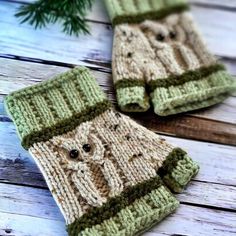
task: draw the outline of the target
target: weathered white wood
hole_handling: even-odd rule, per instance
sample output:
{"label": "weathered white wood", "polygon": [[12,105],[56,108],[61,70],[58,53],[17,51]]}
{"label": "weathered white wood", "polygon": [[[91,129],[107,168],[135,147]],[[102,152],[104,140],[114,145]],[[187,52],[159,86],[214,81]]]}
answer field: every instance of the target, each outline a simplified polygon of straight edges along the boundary
{"label": "weathered white wood", "polygon": [[58,61],[68,63],[88,65],[94,61],[101,63],[110,61],[111,51],[112,33],[111,26],[105,24],[89,23],[91,27],[91,35],[81,36],[79,38],[71,36],[67,36],[60,31],[60,25],[54,25],[49,28],[35,31],[30,25],[19,25],[18,21],[14,16],[16,9],[19,5],[14,3],[1,2],[0,7],[0,29],[1,27],[0,35],[1,39],[0,44],[0,53],[7,54],[17,55],[41,59],[47,60]]}
{"label": "weathered white wood", "polygon": [[155,227],[150,230],[149,233],[143,234],[146,236],[157,236],[161,235],[180,236],[221,236],[223,235],[232,236],[236,234],[236,214],[227,212],[208,209],[189,206],[181,205],[177,212]]}
{"label": "weathered white wood", "polygon": [[223,0],[225,1],[219,0],[190,0],[189,2],[192,4],[200,4],[211,7],[211,6],[213,7],[215,6],[226,8],[226,7],[230,9],[233,8],[233,10],[236,6],[236,1],[234,0]]}
{"label": "weathered white wood", "polygon": [[26,216],[27,215],[13,214],[5,213],[0,211],[0,235],[3,236],[66,236],[68,235],[65,229],[65,225],[64,221],[54,220],[45,219],[36,217]]}
{"label": "weathered white wood", "polygon": [[[16,55],[41,59],[57,61],[76,64],[81,63],[88,65],[88,63],[110,63],[111,59],[112,33],[111,25],[100,23],[90,23],[92,36],[80,36],[79,38],[67,36],[60,32],[60,29],[58,25],[49,26],[49,28],[36,31],[30,26],[26,24],[20,26],[17,19],[13,16],[18,4],[12,3],[2,2],[0,6],[0,24],[1,30],[0,35],[1,39],[0,44],[0,53]],[[199,7],[193,7],[192,9],[196,20],[199,24],[212,52],[220,56],[230,57],[234,58],[236,49],[235,41],[236,35],[236,24],[232,24],[236,21],[236,15],[232,12],[213,9],[206,9]],[[94,12],[101,12],[105,15],[105,10],[102,11],[98,10]],[[98,17],[95,13],[95,18]]]}
{"label": "weathered white wood", "polygon": [[[220,236],[224,235],[231,236],[235,235],[236,231],[235,223],[236,221],[236,216],[234,213],[202,208],[184,205],[181,205],[174,214],[168,217],[144,234],[146,236],[161,236],[185,235],[198,236],[202,235],[207,236]],[[11,214],[0,211],[0,235],[5,236],[50,236],[63,236],[67,235],[65,231],[65,224],[63,221],[46,219],[38,217],[27,216],[15,213],[16,214]]]}
{"label": "weathered white wood", "polygon": [[[205,142],[201,142],[165,136],[166,140],[187,150],[192,158],[198,162],[201,168],[200,173],[196,176],[196,180],[207,182],[210,182],[228,185],[236,186],[236,171],[235,173],[236,160],[235,155],[236,151],[236,147],[223,145],[213,144]],[[1,129],[0,138],[0,167],[2,171],[1,178],[6,182],[12,182],[25,183],[20,181],[23,179],[28,184],[33,184],[36,179],[38,181],[39,176],[34,176],[35,173],[40,173],[36,167],[32,168],[35,164],[29,154],[20,145],[19,139],[16,134],[14,125],[10,122],[0,122],[0,131]],[[21,163],[21,168],[17,169],[13,164]],[[32,183],[31,178],[35,178]],[[16,179],[12,178],[16,175]],[[22,179],[17,179],[21,176]],[[14,167],[14,172],[12,172],[13,168]]]}
{"label": "weathered white wood", "polygon": [[191,181],[187,188],[183,191],[183,193],[177,195],[177,198],[182,202],[206,206],[212,206],[220,208],[230,209],[236,211],[236,186],[229,186],[217,184],[200,182],[196,181]]}
{"label": "weathered white wood", "polygon": [[167,141],[168,141],[185,149],[193,159],[199,163],[201,169],[199,173],[195,179],[202,181],[206,180],[207,182],[218,183],[229,185],[236,186],[236,171],[235,173],[236,159],[235,157],[236,153],[236,147],[232,146],[221,145],[204,142],[192,141],[193,140],[182,139],[171,137],[165,137]]}
{"label": "weathered white wood", "polygon": [[[19,186],[10,184],[6,184],[0,183],[0,212],[3,212],[11,214],[16,214],[25,215],[33,217],[38,217],[46,219],[55,220],[59,220],[63,221],[63,217],[52,196],[49,190],[23,186]],[[214,207],[223,209],[234,210],[236,211],[236,187],[233,187],[216,184],[206,183],[201,183],[193,180],[186,190],[181,194],[176,195],[177,199],[181,202],[185,204],[197,204],[197,205]]]}
{"label": "weathered white wood", "polygon": [[26,215],[34,217],[38,217],[47,219],[64,221],[63,217],[52,196],[49,190],[22,186],[13,185],[9,184],[4,184],[0,183],[0,211],[6,213],[13,214],[18,213],[16,214]]}
{"label": "weathered white wood", "polygon": [[[45,80],[68,70],[68,68],[64,67],[48,65],[7,59],[0,58],[1,69],[0,72],[0,96],[5,95],[13,91],[15,91],[24,87],[32,85]],[[236,124],[236,97],[230,97],[222,103],[216,106],[195,112],[189,113],[194,116],[201,117],[209,119],[214,120]],[[112,80],[111,75],[108,73],[106,73],[94,70],[92,72],[98,81],[102,88],[107,94],[110,100],[111,100],[115,103],[116,102]],[[5,114],[5,112],[0,110],[0,115]],[[1,97],[0,102],[1,104]]]}

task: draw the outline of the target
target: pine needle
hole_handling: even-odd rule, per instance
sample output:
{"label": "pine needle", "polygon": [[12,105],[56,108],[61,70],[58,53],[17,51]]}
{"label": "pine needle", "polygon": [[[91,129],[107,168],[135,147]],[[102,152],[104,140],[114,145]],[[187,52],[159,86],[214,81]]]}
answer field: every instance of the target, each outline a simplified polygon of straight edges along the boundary
{"label": "pine needle", "polygon": [[36,28],[41,28],[46,26],[51,23],[62,23],[62,31],[67,34],[72,35],[78,36],[81,34],[89,34],[89,28],[85,18],[87,11],[91,9],[93,0],[59,0],[61,1],[55,0],[38,0],[35,2],[30,4],[24,5],[20,7],[15,15],[18,18],[20,18],[20,23],[28,23]]}

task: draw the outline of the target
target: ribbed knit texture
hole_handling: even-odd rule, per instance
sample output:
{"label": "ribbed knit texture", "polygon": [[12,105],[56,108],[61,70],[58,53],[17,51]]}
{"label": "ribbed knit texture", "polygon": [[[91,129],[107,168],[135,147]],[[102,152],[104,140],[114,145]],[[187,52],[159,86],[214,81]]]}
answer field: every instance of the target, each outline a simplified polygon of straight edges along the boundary
{"label": "ribbed knit texture", "polygon": [[137,23],[142,21],[146,19],[158,19],[162,18],[166,16],[172,12],[177,12],[185,10],[188,8],[187,1],[185,0],[104,0],[111,20],[114,25],[124,23]]}
{"label": "ribbed knit texture", "polygon": [[[236,84],[231,77],[226,71],[224,66],[218,62],[216,58],[209,52],[191,16],[188,12],[180,12],[174,10],[158,20],[151,20],[148,17],[139,23],[134,23],[130,24],[129,21],[115,26],[114,32],[112,66],[113,80],[115,85],[118,104],[121,110],[127,112],[145,112],[150,108],[149,101],[153,103],[154,111],[157,115],[165,116],[198,109],[216,104],[228,97],[230,93],[236,89]],[[146,3],[150,7],[151,1],[121,1],[115,0],[111,3],[117,4],[134,12],[138,9],[147,9]],[[171,4],[175,5],[178,1],[165,1],[166,5]],[[162,4],[163,1],[156,0],[151,3]]]}
{"label": "ribbed knit texture", "polygon": [[17,126],[18,133],[22,141],[22,146],[29,148],[34,142],[45,141],[54,136],[69,131],[74,128],[83,121],[88,119],[88,116],[94,117],[94,115],[101,113],[109,107],[109,103],[107,99],[88,70],[85,68],[75,68],[52,79],[31,87],[26,88],[13,93],[7,96],[5,100],[6,107],[13,120]]}
{"label": "ribbed knit texture", "polygon": [[198,173],[199,167],[182,149],[174,147],[154,133],[139,125],[128,117],[113,110],[95,80],[85,68],[76,68],[45,82],[13,93],[6,98],[6,105],[16,125],[23,143],[29,150],[41,171],[53,196],[66,220],[69,236],[86,235],[90,236],[134,235],[144,231],[174,211],[178,206],[178,202],[164,184],[176,192],[181,192],[193,177]]}
{"label": "ribbed knit texture", "polygon": [[152,101],[154,106],[154,111],[158,114],[164,116],[198,109],[213,105],[217,103],[221,102],[229,96],[230,92],[234,91],[236,85],[230,76],[226,71],[218,71],[220,72],[213,73],[209,76],[201,79],[202,80],[190,81],[185,83],[181,85],[171,86],[166,88],[164,87],[159,87],[155,88],[151,94]]}

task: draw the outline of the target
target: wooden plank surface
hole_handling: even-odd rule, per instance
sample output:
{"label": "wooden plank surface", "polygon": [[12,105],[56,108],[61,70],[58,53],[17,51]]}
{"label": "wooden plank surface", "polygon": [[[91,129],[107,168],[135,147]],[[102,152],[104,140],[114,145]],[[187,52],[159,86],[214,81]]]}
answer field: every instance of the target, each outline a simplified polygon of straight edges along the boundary
{"label": "wooden plank surface", "polygon": [[[231,236],[235,235],[236,231],[235,225],[236,217],[235,213],[196,207],[185,205],[181,205],[176,212],[164,220],[155,227],[145,233],[144,236],[162,236],[167,235],[171,236],[175,235],[190,236],[197,236],[201,235],[208,236],[218,236],[227,235]],[[66,236],[65,227],[65,222],[60,220],[62,215],[58,214],[54,220],[43,218],[40,214],[36,216],[25,215],[17,212],[13,214],[0,211],[0,220],[1,224],[0,229],[0,235],[7,236],[11,235],[12,236],[40,236],[55,235]],[[38,209],[42,209],[46,205],[41,206],[39,202],[35,202],[34,205]]]}
{"label": "wooden plank surface", "polygon": [[[197,199],[198,203],[204,205],[214,205],[211,200],[215,201],[215,192],[218,192],[218,198],[230,189],[230,191],[235,197],[228,195],[225,201],[220,207],[235,209],[235,205],[227,205],[228,198],[231,198],[231,202],[235,201],[236,205],[236,171],[235,173],[236,160],[235,155],[236,151],[236,147],[195,141],[165,136],[163,136],[168,142],[181,147],[188,151],[189,155],[201,165],[201,170],[193,182],[193,187],[187,188],[184,194],[184,201],[191,203],[193,195]],[[29,153],[22,148],[16,134],[14,125],[10,122],[0,122],[1,135],[0,138],[0,160],[1,182],[11,184],[42,187],[43,188],[47,188],[42,176],[40,172]],[[202,185],[202,182],[208,184],[208,192],[204,191],[197,192],[202,187],[207,185]],[[204,202],[207,200],[203,196],[208,196],[210,202]],[[5,140],[4,137],[10,137]]]}
{"label": "wooden plank surface", "polygon": [[[8,54],[40,59],[49,60],[75,64],[83,64],[90,65],[94,67],[98,67],[97,63],[106,69],[111,61],[112,33],[112,29],[109,23],[108,17],[101,0],[97,1],[99,7],[92,15],[101,23],[93,22],[94,19],[90,18],[91,36],[82,36],[78,38],[67,36],[60,32],[60,27],[57,25],[50,26],[49,28],[36,31],[29,25],[19,25],[17,19],[13,16],[19,4],[3,1],[0,5],[0,24],[1,30],[0,34],[2,46],[0,52],[2,54]],[[228,58],[235,59],[236,46],[234,42],[235,37],[236,25],[230,22],[236,22],[236,14],[216,9],[206,9],[202,7],[193,7],[192,11],[198,24],[199,24],[211,51],[219,56]]]}
{"label": "wooden plank surface", "polygon": [[[6,114],[3,105],[4,96],[8,93],[24,87],[38,83],[67,70],[76,65],[85,65],[91,68],[98,82],[111,101],[116,105],[111,76],[111,63],[112,29],[103,4],[101,0],[95,1],[92,12],[87,17],[91,30],[91,36],[72,37],[66,36],[60,32],[60,26],[55,25],[42,30],[36,31],[29,25],[19,25],[14,16],[16,10],[22,2],[30,2],[34,0],[16,0],[12,1],[0,0],[0,111],[0,236],[62,236],[66,235],[64,220],[50,193],[42,176],[34,161],[30,156],[21,146],[13,124]],[[200,172],[182,194],[176,195],[182,204],[177,212],[149,231],[145,235],[153,236],[166,235],[175,236],[183,235],[230,236],[236,234],[236,120],[236,96],[233,95],[222,103],[213,107],[168,118],[161,118],[149,112],[142,115],[132,114],[131,116],[137,121],[155,132],[165,134],[163,136],[166,140],[187,150],[192,158],[198,162],[201,168]],[[232,75],[236,75],[236,24],[232,23],[236,21],[236,0],[191,0],[192,11],[212,52],[219,56],[226,65]],[[219,143],[232,145],[220,145]]]}
{"label": "wooden plank surface", "polygon": [[[185,115],[174,116],[166,118],[159,117],[151,112],[145,113],[145,116],[141,116],[137,114],[132,115],[133,118],[144,125],[148,128],[154,131],[176,136],[200,140],[211,141],[226,144],[236,144],[236,97],[232,96],[220,104],[207,109],[203,109],[199,112],[192,112]],[[0,63],[3,65],[0,73],[1,82],[0,80],[0,106],[2,105],[1,100],[3,100],[3,96],[11,92],[48,79],[69,69],[66,67],[47,65],[14,60],[4,59],[0,59]],[[115,98],[111,75],[108,73],[93,70],[93,73],[99,84],[114,104],[116,103]],[[7,116],[2,107],[0,115]]]}

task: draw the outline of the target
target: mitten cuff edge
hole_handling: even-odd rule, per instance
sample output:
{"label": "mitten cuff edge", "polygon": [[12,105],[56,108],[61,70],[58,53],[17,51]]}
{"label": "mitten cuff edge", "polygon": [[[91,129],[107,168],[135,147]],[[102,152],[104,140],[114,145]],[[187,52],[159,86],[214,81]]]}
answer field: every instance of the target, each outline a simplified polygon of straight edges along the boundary
{"label": "mitten cuff edge", "polygon": [[125,112],[144,112],[148,110],[150,106],[149,101],[149,97],[146,92],[145,86],[137,86],[133,85],[135,86],[120,87],[116,89],[116,95],[118,104],[121,110]]}
{"label": "mitten cuff edge", "polygon": [[139,1],[129,0],[104,0],[111,20],[113,25],[125,23],[139,23],[147,19],[154,20],[161,19],[173,13],[179,13],[188,10],[189,6],[186,0],[157,0],[153,1],[143,0]]}
{"label": "mitten cuff edge", "polygon": [[[99,208],[92,208],[90,211],[67,226],[68,234],[72,236],[85,233],[85,234],[92,235],[103,234],[104,232],[108,233],[109,224],[114,231],[109,234],[123,232],[132,232],[132,236],[139,231],[143,231],[150,227],[155,223],[159,222],[163,218],[174,211],[178,207],[179,203],[175,197],[170,192],[162,183],[158,175],[157,176],[149,180],[127,189],[119,196],[111,198],[109,201]],[[126,217],[131,217],[132,219],[130,223],[126,222]],[[146,222],[145,224],[139,225],[142,220]]]}
{"label": "mitten cuff edge", "polygon": [[12,93],[6,97],[4,102],[7,110],[17,128],[17,130],[22,142],[22,146],[27,149],[35,143],[48,140],[54,136],[73,130],[80,123],[91,119],[105,111],[111,106],[105,95],[101,90],[94,77],[90,73],[88,69],[83,67],[77,67],[48,80],[40,83],[36,85],[25,88]]}

